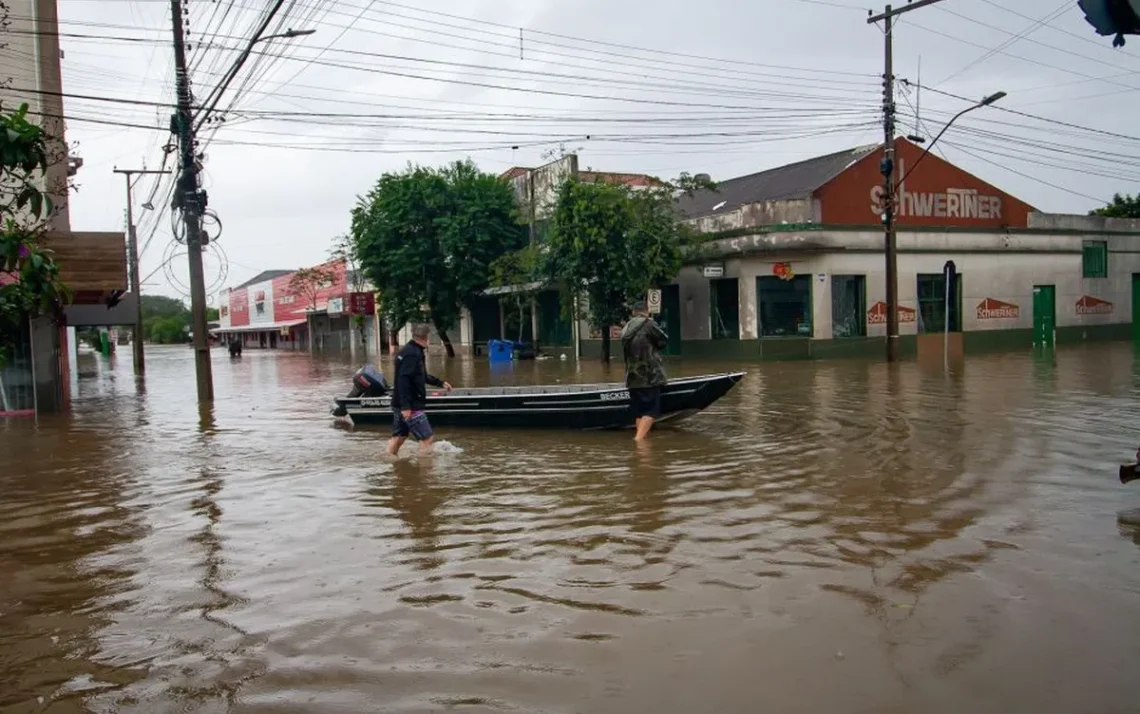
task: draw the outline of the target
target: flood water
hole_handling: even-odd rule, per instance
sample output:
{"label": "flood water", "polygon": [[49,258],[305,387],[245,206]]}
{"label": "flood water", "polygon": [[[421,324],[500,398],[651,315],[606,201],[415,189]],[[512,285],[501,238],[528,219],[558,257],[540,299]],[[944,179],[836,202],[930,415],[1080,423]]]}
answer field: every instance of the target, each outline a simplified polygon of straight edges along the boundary
{"label": "flood water", "polygon": [[[868,362],[671,364],[672,375],[747,369],[747,379],[707,413],[656,434],[647,450],[634,449],[629,433],[437,431],[444,443],[430,461],[384,459],[386,430],[336,427],[328,416],[329,398],[348,389],[352,363],[248,350],[239,361],[215,351],[216,405],[199,413],[189,348],[149,348],[146,384],[136,383],[125,347],[115,359],[83,355],[72,415],[0,424],[0,712],[414,712],[789,713],[1136,712],[1140,706],[1140,483],[1121,486],[1116,470],[1140,445],[1140,361],[1130,345],[1114,345],[972,359],[954,373]],[[459,385],[606,379],[598,364],[527,363],[493,375],[484,362],[432,360],[431,370]]]}

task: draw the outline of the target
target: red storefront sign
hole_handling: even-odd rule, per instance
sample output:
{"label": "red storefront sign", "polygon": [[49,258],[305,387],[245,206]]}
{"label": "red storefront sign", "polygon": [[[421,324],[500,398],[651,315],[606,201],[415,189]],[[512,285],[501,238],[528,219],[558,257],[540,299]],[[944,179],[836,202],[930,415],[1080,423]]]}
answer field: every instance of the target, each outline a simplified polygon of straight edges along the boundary
{"label": "red storefront sign", "polygon": [[371,316],[375,314],[375,297],[373,293],[367,292],[354,292],[349,294],[349,310],[350,314],[355,315]]}
{"label": "red storefront sign", "polygon": [[[887,321],[887,307],[885,302],[879,301],[872,306],[868,311],[867,316],[867,325],[885,325]],[[912,308],[900,305],[897,309],[899,323],[912,323],[916,322],[916,310]]]}

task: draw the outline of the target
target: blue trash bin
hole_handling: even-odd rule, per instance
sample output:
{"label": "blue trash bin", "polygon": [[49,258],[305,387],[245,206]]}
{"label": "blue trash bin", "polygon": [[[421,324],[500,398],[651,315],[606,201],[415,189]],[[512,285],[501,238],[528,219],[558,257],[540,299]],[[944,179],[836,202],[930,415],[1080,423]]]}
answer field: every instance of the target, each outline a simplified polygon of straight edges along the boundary
{"label": "blue trash bin", "polygon": [[497,339],[488,341],[488,359],[492,362],[508,362],[512,360],[513,346],[510,341],[498,340]]}

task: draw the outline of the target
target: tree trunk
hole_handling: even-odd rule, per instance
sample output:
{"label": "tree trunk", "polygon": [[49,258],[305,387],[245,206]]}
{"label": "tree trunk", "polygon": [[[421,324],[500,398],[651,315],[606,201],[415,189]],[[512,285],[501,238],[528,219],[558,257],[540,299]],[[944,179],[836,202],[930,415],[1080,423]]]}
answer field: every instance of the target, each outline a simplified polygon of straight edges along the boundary
{"label": "tree trunk", "polygon": [[443,343],[448,357],[450,358],[455,356],[455,350],[447,334],[447,330],[437,323],[435,325],[440,338]]}
{"label": "tree trunk", "polygon": [[610,325],[604,325],[602,331],[602,360],[604,364],[609,364],[611,360],[611,346]]}
{"label": "tree trunk", "polygon": [[524,332],[524,317],[523,300],[519,292],[516,302],[518,313],[519,324],[518,335],[518,341],[520,344],[523,340]]}

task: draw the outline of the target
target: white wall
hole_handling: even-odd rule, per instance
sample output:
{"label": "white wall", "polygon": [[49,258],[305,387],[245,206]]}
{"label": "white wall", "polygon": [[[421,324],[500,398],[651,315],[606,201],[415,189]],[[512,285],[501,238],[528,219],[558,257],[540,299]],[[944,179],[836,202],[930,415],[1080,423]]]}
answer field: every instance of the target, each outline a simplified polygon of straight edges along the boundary
{"label": "white wall", "polygon": [[[898,282],[899,305],[917,311],[917,274],[940,274],[947,260],[953,260],[962,279],[963,328],[968,331],[1033,328],[1033,288],[1038,285],[1055,285],[1057,327],[1127,323],[1133,321],[1131,298],[1132,274],[1140,274],[1140,235],[1087,234],[921,233],[899,233]],[[726,256],[724,277],[739,279],[741,339],[758,339],[756,277],[770,275],[775,263],[790,263],[794,274],[812,276],[813,334],[816,339],[832,338],[831,277],[838,275],[865,275],[866,309],[886,299],[885,260],[882,250],[883,236],[879,231],[821,232],[808,237],[828,251],[809,255],[791,250],[806,239],[796,233],[769,235],[760,239],[769,252],[740,257]],[[703,277],[699,267],[686,267],[678,278],[682,312],[682,340],[709,339],[709,280]],[[1086,240],[1109,242],[1108,278],[1083,279],[1081,245]],[[979,319],[978,308],[987,298],[1018,306],[1017,318]],[[1077,315],[1077,304],[1085,295],[1113,303],[1111,314]],[[918,320],[900,323],[900,334],[911,335],[918,333]],[[886,336],[886,324],[867,325],[868,336]],[[753,238],[741,238],[732,245],[734,251]]]}

